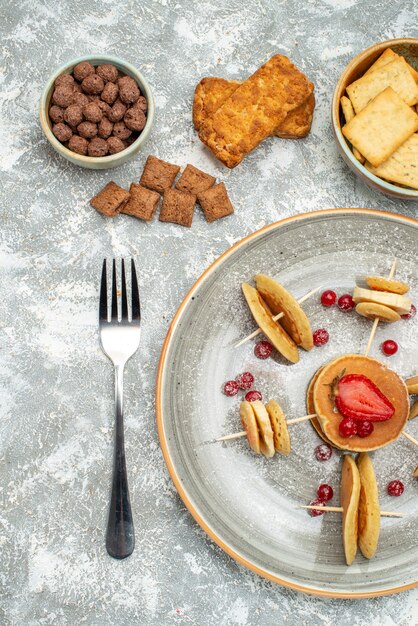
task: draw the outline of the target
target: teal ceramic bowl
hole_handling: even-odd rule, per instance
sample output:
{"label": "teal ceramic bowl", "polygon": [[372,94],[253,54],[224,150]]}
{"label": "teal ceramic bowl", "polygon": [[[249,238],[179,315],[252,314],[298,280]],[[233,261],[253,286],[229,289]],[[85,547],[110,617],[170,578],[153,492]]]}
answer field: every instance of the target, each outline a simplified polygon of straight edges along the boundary
{"label": "teal ceramic bowl", "polygon": [[[117,167],[128,161],[137,154],[148,137],[154,120],[155,107],[152,92],[146,79],[132,64],[113,56],[96,54],[98,55],[86,55],[75,59],[58,68],[49,79],[43,92],[40,103],[40,121],[43,132],[52,146],[59,154],[72,163],[86,168],[99,170]],[[137,139],[126,149],[116,154],[103,157],[92,157],[80,155],[69,150],[52,133],[52,124],[48,113],[55,81],[58,76],[65,73],[71,73],[74,67],[82,61],[88,61],[94,65],[107,63],[115,65],[118,69],[135,80],[147,100],[148,108],[146,125]]]}
{"label": "teal ceramic bowl", "polygon": [[355,158],[350,147],[342,133],[341,129],[344,124],[343,116],[340,105],[341,96],[345,95],[347,85],[360,78],[384,51],[388,48],[401,55],[418,71],[418,38],[401,38],[399,39],[387,40],[373,45],[362,52],[347,65],[338,82],[333,96],[331,116],[334,135],[341,156],[352,171],[365,183],[375,189],[388,195],[402,199],[418,201],[418,191],[408,187],[403,187],[380,178],[373,174]]}

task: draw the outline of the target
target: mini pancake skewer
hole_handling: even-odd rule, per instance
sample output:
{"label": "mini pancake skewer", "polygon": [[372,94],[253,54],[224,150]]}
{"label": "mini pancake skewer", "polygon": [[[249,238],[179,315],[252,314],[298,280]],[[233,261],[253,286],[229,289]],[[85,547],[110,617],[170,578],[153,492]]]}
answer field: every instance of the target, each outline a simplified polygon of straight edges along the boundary
{"label": "mini pancake skewer", "polygon": [[[389,315],[386,310],[387,309],[380,308],[386,305],[380,305],[379,309],[375,309],[376,316],[375,316],[367,345],[365,351],[365,356],[368,356],[373,343],[374,338],[376,333],[379,322],[382,319],[386,319],[386,321],[396,321],[401,318],[399,316],[396,320],[396,316],[394,320],[384,318],[386,313]],[[356,311],[361,315],[367,317],[371,317],[374,315],[372,306],[372,311],[370,311],[370,307],[364,307],[364,303],[358,303],[356,309]],[[398,259],[394,258],[387,280],[387,284],[391,282],[395,273]],[[368,283],[369,287],[371,285]]]}

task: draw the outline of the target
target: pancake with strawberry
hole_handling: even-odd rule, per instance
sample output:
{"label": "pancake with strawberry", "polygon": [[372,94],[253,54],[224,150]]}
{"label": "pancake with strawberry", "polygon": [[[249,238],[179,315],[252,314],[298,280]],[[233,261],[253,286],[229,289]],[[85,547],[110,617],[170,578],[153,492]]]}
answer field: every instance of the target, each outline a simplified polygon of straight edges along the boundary
{"label": "pancake with strawberry", "polygon": [[376,359],[359,355],[351,354],[339,358],[326,365],[319,373],[313,391],[313,402],[323,434],[338,448],[355,452],[371,451],[380,448],[397,439],[403,429],[408,418],[409,410],[408,392],[404,381],[392,370]]}

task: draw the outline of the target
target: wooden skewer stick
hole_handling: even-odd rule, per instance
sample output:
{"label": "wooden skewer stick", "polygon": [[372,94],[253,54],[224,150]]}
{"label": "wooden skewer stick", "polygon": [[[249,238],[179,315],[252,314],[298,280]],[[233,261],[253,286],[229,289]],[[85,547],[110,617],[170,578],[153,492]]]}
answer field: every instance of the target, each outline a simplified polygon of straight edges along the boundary
{"label": "wooden skewer stick", "polygon": [[[367,345],[365,352],[365,356],[368,356],[375,336],[380,319],[381,318],[377,317],[374,320],[372,327]],[[391,280],[393,277],[396,270],[397,262],[397,258],[394,258],[394,260],[387,279]]]}
{"label": "wooden skewer stick", "polygon": [[[246,431],[241,431],[236,433],[235,433],[224,436],[215,440],[215,442],[220,442],[237,439],[246,436]],[[297,418],[287,421],[287,425],[295,424],[309,420],[317,417],[316,414],[311,414]]]}
{"label": "wooden skewer stick", "polygon": [[402,435],[406,438],[416,446],[418,447],[418,440],[413,437],[408,433],[404,431],[402,431]]}
{"label": "wooden skewer stick", "polygon": [[[330,512],[343,512],[343,507],[330,506],[314,505],[300,505],[300,508],[305,509],[313,510],[314,509],[322,510]],[[404,517],[406,514],[399,512],[379,511],[381,516],[390,517]]]}
{"label": "wooden skewer stick", "polygon": [[[234,347],[237,348],[245,343],[255,337],[262,332],[260,328],[258,328],[248,336],[238,342]],[[301,304],[313,295],[318,292],[321,287],[319,287],[312,290],[299,299],[297,303]],[[272,317],[273,321],[277,321],[283,317],[284,317],[284,313],[280,313]]]}

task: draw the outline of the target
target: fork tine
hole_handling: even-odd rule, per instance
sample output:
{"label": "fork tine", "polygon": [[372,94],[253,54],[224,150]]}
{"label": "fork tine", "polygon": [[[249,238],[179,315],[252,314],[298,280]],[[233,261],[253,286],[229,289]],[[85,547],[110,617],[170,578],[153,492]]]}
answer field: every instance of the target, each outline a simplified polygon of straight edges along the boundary
{"label": "fork tine", "polygon": [[128,321],[128,315],[127,292],[126,282],[125,269],[125,265],[123,257],[122,259],[121,266],[122,270],[121,277],[121,288],[122,296],[121,294],[122,308],[122,321]]}
{"label": "fork tine", "polygon": [[140,321],[140,303],[138,285],[136,270],[134,260],[132,257],[131,262],[131,271],[132,293],[132,321]]}
{"label": "fork tine", "polygon": [[117,293],[116,262],[114,258],[113,260],[112,283],[112,292],[111,315],[111,321],[118,321],[118,308]]}
{"label": "fork tine", "polygon": [[101,280],[100,294],[99,305],[99,319],[102,321],[108,321],[107,296],[107,270],[106,257],[103,262]]}

